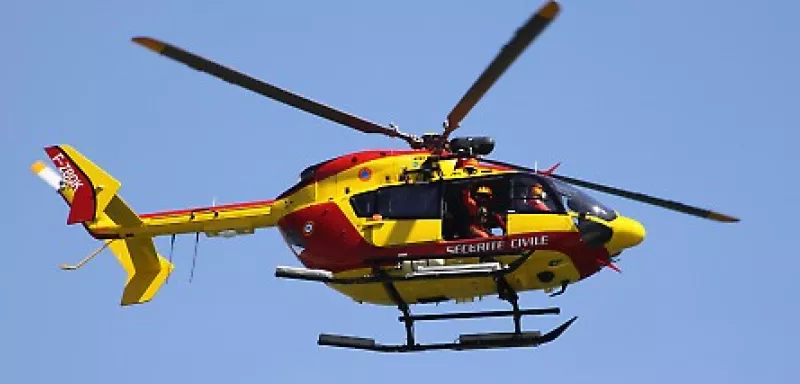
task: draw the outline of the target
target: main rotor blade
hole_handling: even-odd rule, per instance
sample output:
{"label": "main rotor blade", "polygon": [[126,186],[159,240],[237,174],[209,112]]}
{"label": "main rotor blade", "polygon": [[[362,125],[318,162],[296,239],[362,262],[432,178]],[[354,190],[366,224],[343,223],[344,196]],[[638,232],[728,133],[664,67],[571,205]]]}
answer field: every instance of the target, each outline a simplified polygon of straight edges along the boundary
{"label": "main rotor blade", "polygon": [[[637,192],[629,191],[557,174],[549,174],[549,176],[567,183],[593,190],[637,201],[675,211],[720,222],[740,222],[739,218],[702,208],[691,206],[680,202],[654,197]],[[481,161],[533,173],[541,173],[535,170],[504,162],[482,158]]]}
{"label": "main rotor blade", "polygon": [[680,202],[659,198],[636,192],[621,189],[565,176],[556,174],[552,174],[549,176],[571,184],[598,191],[622,197],[676,211],[696,216],[721,222],[737,222],[741,219],[713,211],[688,205]]}
{"label": "main rotor blade", "polygon": [[366,133],[376,133],[403,139],[415,148],[420,145],[419,140],[413,136],[389,127],[385,127],[359,117],[344,112],[277,87],[217,63],[194,54],[176,46],[148,37],[133,37],[133,41],[159,54],[170,58],[186,65],[196,70],[204,72],[230,83],[237,85],[259,94],[326,119]]}
{"label": "main rotor blade", "polygon": [[490,88],[539,34],[555,19],[560,10],[559,4],[554,1],[549,1],[543,6],[520,28],[516,32],[515,36],[504,46],[500,52],[451,111],[447,118],[447,124],[442,136],[444,140],[459,126],[462,120]]}

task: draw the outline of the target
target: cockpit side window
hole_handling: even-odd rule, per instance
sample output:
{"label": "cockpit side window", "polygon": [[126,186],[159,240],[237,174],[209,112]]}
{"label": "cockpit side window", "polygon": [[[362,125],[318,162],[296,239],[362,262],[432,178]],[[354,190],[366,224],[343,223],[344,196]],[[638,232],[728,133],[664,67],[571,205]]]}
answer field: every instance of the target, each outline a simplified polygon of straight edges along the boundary
{"label": "cockpit side window", "polygon": [[558,195],[546,181],[539,177],[534,175],[520,175],[512,179],[512,202],[511,209],[517,213],[543,214],[550,213],[563,213],[564,210],[558,199]]}

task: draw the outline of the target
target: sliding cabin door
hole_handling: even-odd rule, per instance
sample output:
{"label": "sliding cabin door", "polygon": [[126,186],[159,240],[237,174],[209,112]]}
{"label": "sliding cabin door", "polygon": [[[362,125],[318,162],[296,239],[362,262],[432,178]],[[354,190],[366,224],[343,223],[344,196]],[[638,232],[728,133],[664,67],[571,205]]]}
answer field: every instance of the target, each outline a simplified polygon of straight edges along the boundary
{"label": "sliding cabin door", "polygon": [[382,187],[377,190],[363,193],[352,197],[351,202],[357,218],[357,226],[367,242],[373,245],[383,247],[400,246],[406,244],[417,244],[441,240],[442,192],[442,182],[426,182]]}

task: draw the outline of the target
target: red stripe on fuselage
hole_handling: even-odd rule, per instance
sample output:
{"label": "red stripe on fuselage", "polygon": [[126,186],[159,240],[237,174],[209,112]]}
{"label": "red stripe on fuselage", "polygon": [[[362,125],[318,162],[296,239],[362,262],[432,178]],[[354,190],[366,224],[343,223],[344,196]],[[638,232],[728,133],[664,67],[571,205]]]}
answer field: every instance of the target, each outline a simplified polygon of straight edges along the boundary
{"label": "red stripe on fuselage", "polygon": [[313,181],[320,181],[346,170],[374,160],[386,157],[392,157],[417,153],[422,154],[428,154],[428,150],[368,150],[349,154],[338,157],[327,162],[320,166],[314,173]]}
{"label": "red stripe on fuselage", "polygon": [[[582,278],[590,276],[600,270],[596,260],[598,256],[607,257],[603,248],[587,248],[580,243],[580,235],[575,232],[546,232],[519,234],[507,237],[482,238],[453,241],[442,241],[393,247],[378,247],[368,243],[335,203],[327,202],[299,210],[286,215],[277,224],[285,232],[291,232],[305,241],[305,250],[298,255],[300,260],[307,268],[320,269],[337,272],[370,266],[365,262],[369,259],[395,257],[402,253],[408,256],[467,254],[508,250],[509,255],[528,249],[555,250],[566,254],[572,259]],[[547,244],[537,243],[535,239],[547,236]]]}
{"label": "red stripe on fuselage", "polygon": [[[356,152],[344,155],[322,162],[314,171],[313,176],[291,187],[278,196],[285,197],[314,182],[320,181],[344,171],[371,161],[386,157],[400,156],[412,154],[430,155],[429,151],[424,149],[412,150],[371,150]],[[508,167],[497,165],[479,162],[479,169],[489,169],[499,171],[510,171],[514,169]]]}
{"label": "red stripe on fuselage", "polygon": [[194,212],[231,210],[238,209],[270,205],[275,202],[273,200],[263,200],[259,201],[236,203],[206,207],[190,208],[177,210],[157,212],[142,214],[139,216],[142,218],[153,218],[187,214]]}
{"label": "red stripe on fuselage", "polygon": [[[320,181],[346,170],[380,158],[408,155],[412,154],[429,155],[430,151],[423,149],[418,150],[373,150],[357,152],[341,156],[324,163],[318,167],[314,173],[313,181]],[[513,169],[507,167],[479,162],[479,168],[484,169],[489,169],[501,171],[508,171]]]}
{"label": "red stripe on fuselage", "polygon": [[388,150],[371,150],[356,152],[340,156],[320,163],[313,172],[313,176],[303,180],[280,194],[278,198],[284,198],[308,185],[322,180],[354,167],[358,166],[367,162],[382,158],[412,154],[416,153],[425,154],[430,153],[426,150]]}

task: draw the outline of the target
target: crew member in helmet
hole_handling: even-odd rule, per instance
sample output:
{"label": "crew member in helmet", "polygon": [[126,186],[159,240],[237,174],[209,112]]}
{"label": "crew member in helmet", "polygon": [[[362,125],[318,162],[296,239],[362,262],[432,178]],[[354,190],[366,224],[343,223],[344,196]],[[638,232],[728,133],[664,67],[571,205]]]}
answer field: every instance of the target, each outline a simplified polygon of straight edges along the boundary
{"label": "crew member in helmet", "polygon": [[490,187],[486,185],[480,185],[473,194],[469,188],[465,189],[463,193],[463,202],[467,209],[470,219],[469,228],[469,234],[473,237],[491,237],[491,228],[500,227],[505,234],[506,230],[506,225],[503,219],[499,214],[491,212],[490,207],[492,200],[492,191]]}
{"label": "crew member in helmet", "polygon": [[551,210],[545,202],[546,196],[543,187],[540,183],[536,183],[531,186],[531,196],[528,200],[528,204],[530,208],[540,212],[547,212]]}

